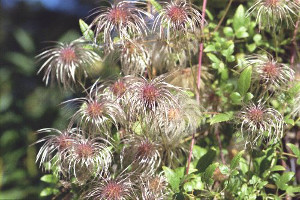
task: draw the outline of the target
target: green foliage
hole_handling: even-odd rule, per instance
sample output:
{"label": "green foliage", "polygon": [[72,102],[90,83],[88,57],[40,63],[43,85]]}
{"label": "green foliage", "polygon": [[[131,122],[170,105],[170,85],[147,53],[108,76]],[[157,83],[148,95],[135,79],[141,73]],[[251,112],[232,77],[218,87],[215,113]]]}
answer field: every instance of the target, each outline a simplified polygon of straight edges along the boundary
{"label": "green foliage", "polygon": [[[189,170],[186,174],[187,152],[192,133],[182,140],[173,142],[180,144],[170,156],[176,163],[171,162],[166,166],[160,166],[156,172],[164,175],[168,184],[167,199],[250,199],[281,199],[291,197],[299,198],[300,192],[299,181],[296,176],[295,165],[300,165],[300,150],[296,144],[286,143],[285,139],[294,143],[300,123],[299,116],[293,112],[293,105],[299,97],[300,83],[296,81],[284,88],[266,89],[267,85],[256,80],[257,76],[256,66],[244,66],[246,55],[272,54],[278,63],[289,63],[293,30],[282,30],[274,33],[265,29],[259,30],[255,18],[247,15],[247,11],[254,1],[250,1],[239,5],[235,2],[225,11],[227,1],[211,0],[207,8],[207,23],[202,32],[192,37],[187,37],[188,41],[196,39],[204,45],[201,89],[196,88],[197,76],[193,69],[198,63],[198,44],[191,43],[193,50],[187,54],[178,77],[194,86],[193,90],[185,92],[191,99],[199,96],[204,118],[192,119],[202,125],[197,131]],[[63,100],[76,96],[83,95],[83,93],[60,92],[57,88],[46,88],[37,84],[38,80],[25,82],[21,80],[32,78],[38,72],[34,57],[37,53],[35,41],[30,34],[22,29],[16,29],[12,35],[20,50],[8,50],[1,56],[6,66],[0,69],[0,124],[1,128],[0,145],[1,150],[0,165],[0,188],[5,190],[0,192],[0,199],[28,199],[39,194],[41,198],[62,198],[67,187],[67,193],[73,194],[68,199],[80,199],[79,195],[87,186],[88,182],[78,182],[75,178],[67,181],[67,186],[61,181],[56,157],[49,163],[43,163],[50,174],[40,175],[35,164],[36,147],[28,146],[36,141],[40,136],[32,133],[43,126],[67,128],[69,108],[57,112],[57,107]],[[269,133],[254,133],[240,130],[239,113],[246,104],[263,102],[266,107],[274,109],[282,115],[285,123],[282,137],[277,141],[270,137],[274,132],[273,128]],[[116,53],[112,51],[107,57],[104,51],[93,46],[92,42],[103,44],[103,33],[96,38],[91,26],[80,18],[79,27],[84,39],[90,43],[83,47],[92,49],[102,56],[104,61],[91,70],[92,76],[79,86],[88,88],[95,79],[108,77],[120,73],[119,64],[125,61],[114,58]],[[124,143],[128,133],[122,129],[113,130],[112,144],[109,148],[113,151],[115,164],[120,165],[119,155],[123,153]],[[142,123],[138,120],[130,127],[133,134],[140,136],[147,132],[149,124]],[[71,41],[79,37],[78,32],[70,30],[61,37],[60,41]],[[155,0],[149,0],[149,9],[153,9],[160,15],[164,5]],[[153,65],[142,74],[157,76],[161,71]],[[179,34],[175,42],[159,41],[171,49],[181,39]],[[259,113],[254,116],[249,116],[248,121],[255,117],[254,124],[258,124],[265,119],[260,117]],[[177,66],[182,54],[170,52],[170,57],[175,58]],[[249,135],[254,137],[251,145],[245,143]],[[122,45],[121,37],[112,38],[114,42]],[[196,4],[195,9],[201,8],[202,1],[192,1]],[[40,180],[42,184],[28,182],[29,178]],[[183,43],[183,51],[188,51],[190,43]],[[159,146],[158,152],[163,150],[164,144]],[[17,181],[22,186],[12,187]],[[162,154],[165,160],[171,160],[166,155]],[[140,41],[144,44],[153,43],[148,41]],[[185,75],[191,73],[190,81]],[[16,148],[21,143],[26,143],[20,148]],[[247,121],[243,121],[243,125],[247,127]],[[295,36],[296,45],[299,37]],[[23,190],[26,186],[30,192]],[[136,167],[132,165],[127,170]],[[188,119],[181,124],[188,123]],[[131,37],[131,33],[125,37]],[[240,135],[244,131],[246,135]]]}
{"label": "green foliage", "polygon": [[238,89],[239,93],[243,96],[246,95],[246,94],[250,87],[251,83],[251,79],[252,69],[251,67],[246,67],[248,68],[245,68],[241,74],[239,79],[238,82]]}
{"label": "green foliage", "polygon": [[94,39],[94,34],[93,32],[85,22],[81,19],[80,18],[79,23],[80,29],[84,37],[87,41],[93,41]]}

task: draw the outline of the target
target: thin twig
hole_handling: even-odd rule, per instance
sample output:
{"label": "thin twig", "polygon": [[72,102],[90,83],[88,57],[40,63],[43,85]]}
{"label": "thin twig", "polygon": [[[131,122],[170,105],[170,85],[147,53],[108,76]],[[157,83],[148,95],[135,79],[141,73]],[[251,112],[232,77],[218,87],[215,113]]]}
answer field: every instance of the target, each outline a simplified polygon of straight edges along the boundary
{"label": "thin twig", "polygon": [[186,174],[190,173],[189,172],[190,163],[191,161],[193,148],[195,140],[195,133],[193,133],[190,147],[188,161],[186,170]]}
{"label": "thin twig", "polygon": [[[199,59],[198,73],[197,80],[197,90],[198,92],[196,94],[197,100],[199,103],[200,99],[200,85],[201,77],[202,59],[203,47],[203,43],[201,42],[200,44]],[[192,156],[193,147],[195,142],[195,133],[193,133],[192,139],[190,147],[189,155],[188,160],[186,171],[186,174],[188,174],[191,160]],[[201,25],[203,28],[205,20],[205,16],[207,0],[203,0],[202,15]]]}
{"label": "thin twig", "polygon": [[229,0],[229,2],[226,8],[225,12],[220,20],[218,24],[214,30],[215,33],[220,27],[224,20],[226,16],[233,1],[234,0]]}
{"label": "thin twig", "polygon": [[292,43],[293,45],[291,55],[290,64],[291,62],[291,67],[293,67],[295,59],[296,53],[297,44],[296,41],[296,37],[298,30],[300,21],[300,17],[298,17],[298,19],[295,25],[295,29],[293,34]]}
{"label": "thin twig", "polygon": [[[203,43],[202,40],[199,46],[199,50],[198,65],[197,83],[197,89],[198,91],[196,95],[198,103],[199,101],[200,103],[200,89],[201,79],[202,63],[203,47]],[[203,0],[202,15],[201,26],[204,27],[205,20],[205,16],[207,0]]]}

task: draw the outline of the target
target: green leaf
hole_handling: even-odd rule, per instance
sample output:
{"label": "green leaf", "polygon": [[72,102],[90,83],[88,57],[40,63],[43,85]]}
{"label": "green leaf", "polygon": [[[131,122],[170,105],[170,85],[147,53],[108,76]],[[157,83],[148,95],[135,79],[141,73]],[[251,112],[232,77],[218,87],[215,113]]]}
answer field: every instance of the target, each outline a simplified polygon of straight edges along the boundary
{"label": "green leaf", "polygon": [[208,166],[213,162],[216,156],[216,149],[214,148],[210,148],[212,149],[209,149],[207,153],[199,159],[199,160],[196,167],[197,167],[197,168],[200,173],[205,171]]}
{"label": "green leaf", "polygon": [[255,34],[253,38],[253,41],[256,43],[254,44],[260,45],[261,44],[262,36],[261,34]]}
{"label": "green leaf", "polygon": [[210,185],[213,184],[213,178],[212,180],[213,174],[214,172],[217,167],[218,167],[219,163],[214,163],[210,165],[209,165],[205,171],[202,176],[203,181]]}
{"label": "green leaf", "polygon": [[294,187],[296,186],[288,186],[288,188],[286,190],[287,194],[291,196],[294,196],[294,193],[300,193],[300,187],[298,186]]}
{"label": "green leaf", "polygon": [[253,100],[254,95],[252,93],[248,92],[245,96],[245,101],[247,102],[251,100],[252,98]]}
{"label": "green leaf", "polygon": [[241,103],[242,99],[241,95],[239,94],[241,93],[235,92],[234,92],[230,94],[230,99],[232,100],[234,104],[238,104]]}
{"label": "green leaf", "polygon": [[269,170],[273,172],[276,171],[285,171],[286,170],[283,166],[279,165],[276,165]]}
{"label": "green leaf", "polygon": [[81,18],[79,21],[79,23],[80,29],[85,39],[89,41],[93,41],[94,39],[94,35],[93,31],[89,28],[89,25],[85,23]]}
{"label": "green leaf", "polygon": [[27,56],[20,53],[14,52],[10,52],[6,54],[6,59],[17,67],[20,72],[28,76],[33,74],[34,73],[36,69],[35,68],[34,60],[32,58],[28,57]]}
{"label": "green leaf", "polygon": [[193,152],[192,152],[194,157],[197,159],[199,159],[204,155],[205,155],[206,152],[207,154],[207,149],[201,147],[197,145],[194,145]]}
{"label": "green leaf", "polygon": [[289,143],[287,145],[297,157],[297,164],[300,165],[300,150],[296,145]]}
{"label": "green leaf", "polygon": [[246,38],[250,36],[249,35],[247,31],[246,27],[243,26],[239,28],[236,32],[236,37],[240,39],[242,38]]}
{"label": "green leaf", "polygon": [[251,82],[252,68],[253,67],[249,67],[245,68],[242,72],[238,81],[238,90],[241,95],[244,96],[247,92],[250,87]]}
{"label": "green leaf", "polygon": [[230,174],[230,170],[228,166],[224,165],[221,164],[219,167],[220,172],[224,175],[229,175]]}
{"label": "green leaf", "polygon": [[283,173],[275,183],[278,187],[278,188],[282,190],[286,190],[288,188],[288,184],[286,184],[290,181],[291,181],[295,174],[294,172],[287,172]]}
{"label": "green leaf", "polygon": [[221,62],[214,54],[208,53],[207,54],[208,58],[213,62],[218,64],[219,63]]}
{"label": "green leaf", "polygon": [[254,43],[248,45],[247,43],[246,46],[249,52],[252,52],[250,53],[254,52],[257,47],[258,46]]}
{"label": "green leaf", "polygon": [[155,0],[149,0],[149,1],[155,9],[157,11],[161,11],[162,10],[162,6]]}
{"label": "green leaf", "polygon": [[234,33],[232,28],[230,27],[225,27],[223,30],[224,34],[228,37],[230,37],[234,36]]}
{"label": "green leaf", "polygon": [[230,164],[230,169],[235,169],[238,165],[243,154],[244,154],[244,150],[243,150],[240,152],[236,155],[235,155]]}
{"label": "green leaf", "polygon": [[226,60],[229,61],[230,58],[234,52],[234,46],[235,48],[234,43],[232,43],[226,50],[222,50],[221,53],[225,58],[226,56]]}
{"label": "green leaf", "polygon": [[40,193],[40,196],[43,197],[48,196],[53,194],[53,189],[48,187],[48,188],[43,189]]}
{"label": "green leaf", "polygon": [[300,92],[300,82],[297,82],[293,87],[289,89],[289,92],[291,96],[295,96],[296,95]]}
{"label": "green leaf", "polygon": [[297,157],[300,157],[300,150],[296,145],[289,143],[287,145]]}
{"label": "green leaf", "polygon": [[42,176],[40,180],[44,182],[50,183],[54,183],[54,184],[58,182],[58,180],[55,176],[51,174],[47,174],[47,175]]}
{"label": "green leaf", "polygon": [[207,45],[204,50],[204,52],[209,52],[216,51],[216,49],[214,45],[210,44],[211,45]]}
{"label": "green leaf", "polygon": [[15,37],[18,42],[18,43],[22,48],[25,52],[29,53],[33,53],[35,49],[35,47],[34,42],[32,38],[27,32],[22,29],[19,29],[15,31],[14,34]]}
{"label": "green leaf", "polygon": [[227,112],[229,113],[221,113],[216,115],[210,119],[210,125],[217,123],[228,121],[232,119],[233,119],[233,113],[231,112]]}
{"label": "green leaf", "polygon": [[174,192],[178,192],[180,191],[179,189],[180,183],[180,179],[175,172],[171,169],[165,166],[162,167],[163,169],[168,182],[169,183],[171,187]]}
{"label": "green leaf", "polygon": [[214,17],[214,15],[207,9],[206,8],[206,13],[210,21],[213,21]]}
{"label": "green leaf", "polygon": [[202,190],[204,189],[204,185],[202,181],[200,176],[197,176],[191,180],[190,181],[185,183],[184,186],[184,190],[187,192],[192,192],[194,190]]}
{"label": "green leaf", "polygon": [[240,27],[245,26],[246,19],[245,14],[245,9],[243,5],[241,3],[237,9],[234,15],[233,20],[233,27],[236,32]]}
{"label": "green leaf", "polygon": [[290,124],[290,125],[294,126],[295,124],[294,120],[288,117],[286,117],[285,116],[284,121],[286,124]]}

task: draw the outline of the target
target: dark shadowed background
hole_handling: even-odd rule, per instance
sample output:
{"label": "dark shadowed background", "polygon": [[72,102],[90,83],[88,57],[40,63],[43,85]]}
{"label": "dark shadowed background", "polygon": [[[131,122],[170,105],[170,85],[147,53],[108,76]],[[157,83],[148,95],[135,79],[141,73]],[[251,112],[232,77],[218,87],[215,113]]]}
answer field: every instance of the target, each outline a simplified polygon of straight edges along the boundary
{"label": "dark shadowed background", "polygon": [[64,111],[59,111],[59,105],[67,95],[54,88],[45,87],[42,81],[42,75],[36,75],[39,67],[35,60],[35,56],[50,44],[46,41],[70,41],[80,36],[79,30],[78,21],[81,18],[86,20],[90,10],[98,5],[97,1],[79,0],[0,0],[0,199],[39,199],[39,193],[45,186],[39,181],[42,172],[35,163],[36,154],[38,147],[34,146],[29,147],[37,138],[35,131],[44,127],[64,127],[66,123],[65,115]]}

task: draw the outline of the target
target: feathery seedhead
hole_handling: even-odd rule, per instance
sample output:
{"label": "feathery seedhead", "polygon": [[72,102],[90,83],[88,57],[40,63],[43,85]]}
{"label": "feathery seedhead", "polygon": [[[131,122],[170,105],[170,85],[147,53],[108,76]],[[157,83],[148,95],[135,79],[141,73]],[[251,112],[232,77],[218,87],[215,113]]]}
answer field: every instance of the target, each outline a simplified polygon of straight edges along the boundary
{"label": "feathery seedhead", "polygon": [[118,128],[118,123],[122,123],[125,118],[125,114],[123,110],[118,103],[114,100],[107,94],[103,93],[99,94],[101,91],[97,85],[99,83],[95,81],[95,84],[91,88],[89,93],[87,97],[83,98],[77,98],[69,100],[63,103],[74,102],[79,103],[80,107],[79,107],[78,111],[75,112],[73,116],[73,120],[79,119],[79,125],[83,128],[88,128],[93,131],[97,129],[105,132],[103,133],[108,133],[113,123]]}
{"label": "feathery seedhead", "polygon": [[259,102],[258,104],[251,103],[251,104],[245,106],[238,114],[237,119],[241,125],[241,131],[242,135],[246,138],[246,145],[249,144],[252,146],[256,144],[256,143],[261,137],[268,141],[272,140],[276,141],[282,137],[283,133],[283,118],[281,114],[276,110],[272,108],[266,108],[263,104]]}
{"label": "feathery seedhead", "polygon": [[293,103],[291,107],[291,111],[292,111],[291,113],[293,117],[299,117],[300,115],[300,92],[296,93],[298,94],[295,94]]}
{"label": "feathery seedhead", "polygon": [[167,195],[168,195],[167,186],[168,185],[167,182],[166,177],[161,173],[158,175],[151,176],[145,177],[141,177],[141,189],[142,199],[145,200],[161,200],[166,199]]}
{"label": "feathery seedhead", "polygon": [[123,95],[126,91],[126,83],[123,81],[119,79],[120,80],[118,80],[114,83],[112,84],[111,89],[111,90],[116,97],[119,97]]}
{"label": "feathery seedhead", "polygon": [[257,17],[256,18],[257,23],[259,24],[259,28],[265,27],[269,29],[272,27],[274,28],[281,25],[284,21],[288,27],[290,23],[293,24],[293,20],[292,16],[297,16],[300,8],[300,5],[296,2],[289,0],[258,0],[253,4],[255,5],[251,6],[247,12],[248,16],[253,13],[255,12]]}
{"label": "feathery seedhead", "polygon": [[54,158],[58,158],[55,162],[59,164],[63,162],[65,158],[68,154],[68,150],[71,149],[76,137],[74,135],[76,131],[76,129],[72,129],[63,131],[61,131],[57,129],[49,128],[38,130],[37,133],[52,133],[52,135],[48,135],[34,143],[35,144],[41,143],[44,142],[44,143],[41,148],[40,148],[36,158],[36,163],[39,159],[40,161],[40,166],[41,166],[47,162],[51,165]]}
{"label": "feathery seedhead", "polygon": [[158,27],[160,37],[162,38],[166,37],[168,41],[173,38],[175,38],[179,35],[181,36],[185,36],[189,33],[195,33],[197,29],[199,29],[203,26],[202,21],[202,17],[201,13],[197,10],[190,4],[185,1],[187,0],[173,0],[165,6],[157,16],[154,21],[153,27],[153,31],[156,31]]}
{"label": "feathery seedhead", "polygon": [[37,57],[40,61],[44,61],[43,65],[40,68],[38,72],[45,71],[43,79],[47,86],[50,78],[53,83],[55,79],[59,85],[62,84],[65,88],[77,83],[83,76],[86,77],[87,75],[87,68],[92,66],[96,62],[100,60],[100,56],[91,50],[84,48],[85,42],[77,40],[67,44],[63,43],[57,43],[57,46],[49,49],[38,55]]}
{"label": "feathery seedhead", "polygon": [[136,74],[143,75],[146,69],[150,64],[150,57],[148,52],[145,46],[138,40],[131,41],[127,41],[122,45],[121,50],[121,55],[120,55],[122,66],[122,70],[125,75],[132,75]]}
{"label": "feathery seedhead", "polygon": [[110,143],[106,140],[97,137],[93,138],[89,137],[84,137],[85,133],[79,136],[81,137],[77,137],[77,139],[73,145],[73,148],[69,152],[67,159],[67,161],[69,164],[69,170],[70,174],[73,170],[73,175],[78,179],[82,179],[84,174],[84,178],[88,178],[93,175],[100,175],[104,172],[107,172],[109,166],[112,160],[112,155],[110,151],[108,146]]}
{"label": "feathery seedhead", "polygon": [[154,120],[153,126],[152,128],[156,130],[161,131],[171,140],[181,140],[185,137],[190,135],[195,132],[199,125],[202,114],[200,106],[195,100],[190,98],[186,95],[181,95],[177,97],[179,103],[175,106],[170,107],[165,111],[159,112]]}
{"label": "feathery seedhead", "polygon": [[113,179],[110,175],[102,180],[93,183],[94,185],[89,190],[85,198],[90,199],[90,198],[95,199],[116,200],[134,199],[134,193],[133,188],[134,184],[130,181],[129,177],[125,175],[119,176]]}
{"label": "feathery seedhead", "polygon": [[293,69],[292,69],[288,66],[282,63],[277,63],[272,56],[251,55],[253,56],[250,56],[246,57],[246,65],[249,66],[253,66],[253,79],[259,83],[264,87],[267,89],[285,89],[288,84],[288,83],[294,79],[295,73]]}
{"label": "feathery seedhead", "polygon": [[160,165],[161,161],[159,151],[159,145],[151,141],[147,138],[146,137],[130,135],[130,139],[125,139],[124,142],[125,145],[122,152],[121,159],[122,163],[125,163],[125,165],[130,165],[131,163],[134,169],[134,170],[139,172],[143,174],[151,174],[155,173],[155,172]]}
{"label": "feathery seedhead", "polygon": [[111,7],[101,7],[95,12],[92,14],[97,15],[90,26],[95,26],[96,39],[100,34],[103,30],[104,36],[104,42],[109,45],[110,49],[113,49],[114,41],[113,43],[112,33],[117,32],[119,37],[122,42],[126,41],[130,39],[132,34],[137,35],[142,35],[147,33],[147,26],[144,19],[143,19],[142,15],[148,16],[148,17],[152,18],[151,14],[148,13],[142,9],[136,7],[136,4],[143,4],[142,2],[122,1],[118,1],[120,2],[111,5]]}
{"label": "feathery seedhead", "polygon": [[142,116],[148,118],[145,120],[152,120],[158,112],[162,112],[167,111],[167,108],[175,107],[178,103],[177,102],[177,96],[173,94],[173,92],[178,93],[182,93],[182,90],[180,88],[167,83],[164,81],[167,76],[163,75],[155,78],[151,80],[147,80],[143,77],[139,78],[132,78],[131,83],[127,91],[128,95],[128,99],[126,103],[130,108],[130,113],[133,117]]}

